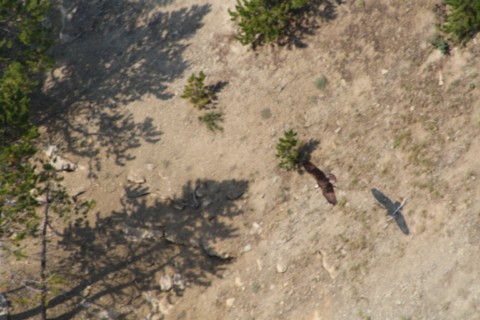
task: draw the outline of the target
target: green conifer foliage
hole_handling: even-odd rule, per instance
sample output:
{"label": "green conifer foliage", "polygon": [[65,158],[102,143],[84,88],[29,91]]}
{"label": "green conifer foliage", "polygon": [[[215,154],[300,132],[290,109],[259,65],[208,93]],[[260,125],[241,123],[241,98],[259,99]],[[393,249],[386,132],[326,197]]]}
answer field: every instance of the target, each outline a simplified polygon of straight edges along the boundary
{"label": "green conifer foliage", "polygon": [[292,129],[289,130],[284,132],[284,136],[281,138],[279,140],[276,147],[277,152],[276,155],[279,160],[279,167],[288,171],[298,168],[299,165],[301,165],[301,159],[298,145],[297,133]]}
{"label": "green conifer foliage", "polygon": [[228,10],[232,20],[237,21],[240,29],[237,38],[243,45],[252,45],[253,47],[281,40],[287,35],[289,29],[294,23],[296,17],[308,4],[311,0],[238,0],[234,11]]}
{"label": "green conifer foliage", "polygon": [[189,77],[187,85],[185,86],[183,95],[181,97],[189,100],[193,104],[195,108],[200,109],[208,109],[208,105],[212,103],[214,97],[214,93],[207,87],[205,86],[204,81],[206,77],[205,73],[201,70],[198,75],[193,74]]}
{"label": "green conifer foliage", "polygon": [[476,32],[480,31],[480,0],[445,0],[445,2],[448,6],[448,12],[445,23],[439,28],[443,31],[451,35],[452,40],[457,41],[464,44],[473,37]]}

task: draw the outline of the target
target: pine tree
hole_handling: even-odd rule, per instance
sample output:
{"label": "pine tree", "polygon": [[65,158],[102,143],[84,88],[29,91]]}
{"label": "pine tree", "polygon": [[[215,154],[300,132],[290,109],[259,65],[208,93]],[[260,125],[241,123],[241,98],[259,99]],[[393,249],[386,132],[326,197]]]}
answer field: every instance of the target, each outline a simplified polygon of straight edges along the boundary
{"label": "pine tree", "polygon": [[451,40],[458,41],[464,44],[473,37],[476,32],[480,31],[480,0],[445,0],[445,3],[449,6],[449,12],[446,18],[446,22],[439,28],[445,32],[451,34],[452,38]]}
{"label": "pine tree", "polygon": [[295,19],[299,14],[303,8],[307,6],[310,0],[238,0],[234,11],[229,11],[232,21],[238,21],[240,30],[236,38],[244,45],[252,45],[253,47],[277,41],[281,41],[287,34]]}
{"label": "pine tree", "polygon": [[301,158],[298,145],[297,133],[292,129],[284,132],[284,136],[281,138],[279,140],[276,147],[277,152],[276,155],[280,162],[279,167],[288,171],[298,168],[301,164]]}

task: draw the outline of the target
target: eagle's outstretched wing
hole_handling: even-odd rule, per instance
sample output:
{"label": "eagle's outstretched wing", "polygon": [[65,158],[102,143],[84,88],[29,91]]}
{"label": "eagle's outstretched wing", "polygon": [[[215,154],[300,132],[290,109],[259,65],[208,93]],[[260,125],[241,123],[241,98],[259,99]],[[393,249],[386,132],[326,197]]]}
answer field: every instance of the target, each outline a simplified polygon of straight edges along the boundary
{"label": "eagle's outstretched wing", "polygon": [[305,161],[303,165],[306,171],[313,176],[316,180],[318,185],[321,189],[324,196],[330,204],[336,205],[337,203],[333,185],[325,174],[312,163],[309,161]]}

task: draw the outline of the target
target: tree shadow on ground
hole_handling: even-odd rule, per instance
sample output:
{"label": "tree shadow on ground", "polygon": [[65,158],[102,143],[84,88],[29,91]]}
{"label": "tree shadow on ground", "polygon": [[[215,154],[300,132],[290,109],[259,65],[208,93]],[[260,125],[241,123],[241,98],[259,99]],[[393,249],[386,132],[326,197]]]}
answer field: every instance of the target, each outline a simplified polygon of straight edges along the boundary
{"label": "tree shadow on ground", "polygon": [[374,197],[387,211],[387,216],[388,216],[395,220],[400,229],[404,234],[409,235],[409,229],[407,224],[401,211],[403,205],[398,201],[394,203],[387,196],[377,189],[373,188],[372,187],[371,191]]}
{"label": "tree shadow on ground", "polygon": [[175,0],[133,2],[125,0],[111,2],[96,0],[91,1],[67,0],[61,2],[66,5],[52,14],[54,23],[63,39],[53,48],[54,56],[58,68],[49,75],[45,91],[33,99],[36,104],[35,109],[37,122],[43,125],[59,139],[66,141],[69,151],[78,155],[92,158],[92,169],[100,170],[99,151],[101,146],[107,146],[106,155],[115,157],[117,164],[122,165],[133,156],[128,151],[137,148],[144,141],[152,143],[158,141],[161,132],[154,126],[150,117],[140,121],[133,119],[132,114],[124,107],[128,103],[139,100],[148,95],[161,99],[169,99],[173,97],[173,93],[168,92],[168,84],[182,76],[188,66],[188,62],[183,56],[189,40],[202,25],[202,20],[211,9],[209,4],[192,6],[169,11],[162,6],[170,3]]}
{"label": "tree shadow on ground", "polygon": [[320,143],[321,142],[317,139],[310,139],[310,140],[306,142],[301,144],[298,150],[299,155],[300,159],[304,160],[305,161],[310,161],[311,159],[311,155],[318,147]]}
{"label": "tree shadow on ground", "polygon": [[306,7],[300,11],[297,19],[293,20],[293,22],[286,31],[286,35],[279,43],[280,45],[284,45],[290,48],[294,47],[301,48],[305,48],[309,46],[304,40],[307,35],[313,35],[315,31],[320,28],[319,22],[333,20],[337,17],[336,6],[342,3],[338,0],[331,1],[329,0],[313,0]]}
{"label": "tree shadow on ground", "polygon": [[[50,319],[70,319],[81,314],[87,318],[99,318],[102,314],[115,315],[116,320],[130,318],[134,315],[140,316],[138,311],[145,306],[145,302],[159,300],[163,297],[169,299],[182,295],[184,291],[193,286],[210,286],[212,276],[218,276],[233,257],[220,250],[219,244],[225,241],[237,242],[238,230],[232,226],[232,219],[244,213],[239,200],[248,187],[248,182],[243,180],[198,180],[188,182],[183,188],[182,196],[160,201],[147,196],[131,197],[124,196],[122,203],[123,208],[104,218],[97,216],[94,227],[88,223],[80,225],[71,224],[64,230],[62,239],[59,244],[69,256],[58,263],[50,270],[66,281],[61,293],[50,299],[48,304]],[[27,319],[39,315],[40,308],[35,308],[11,315],[11,320]],[[148,189],[141,187],[127,187],[125,191],[126,195],[144,195],[148,193]]]}
{"label": "tree shadow on ground", "polygon": [[320,143],[321,142],[317,139],[311,139],[306,142],[301,144],[298,149],[299,158],[300,160],[300,164],[297,168],[297,172],[302,175],[304,172],[303,164],[307,161],[311,161],[311,156],[313,152],[317,149]]}

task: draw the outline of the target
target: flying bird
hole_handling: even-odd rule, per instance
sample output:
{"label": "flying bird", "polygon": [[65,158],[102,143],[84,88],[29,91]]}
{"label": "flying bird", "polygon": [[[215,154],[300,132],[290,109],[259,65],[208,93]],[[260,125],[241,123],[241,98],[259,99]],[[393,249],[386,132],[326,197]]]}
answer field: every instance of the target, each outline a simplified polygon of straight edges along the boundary
{"label": "flying bird", "polygon": [[304,161],[303,166],[308,173],[312,175],[316,179],[318,187],[320,187],[324,196],[329,203],[333,205],[337,205],[336,195],[335,197],[334,187],[330,180],[335,180],[335,177],[332,175],[326,176],[324,172],[317,168],[314,164],[309,161]]}

